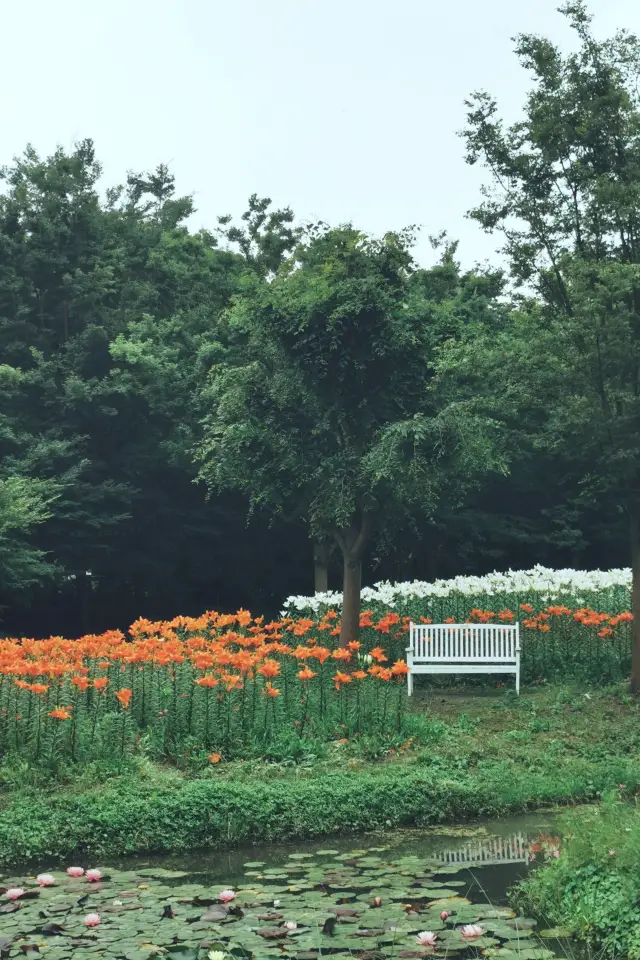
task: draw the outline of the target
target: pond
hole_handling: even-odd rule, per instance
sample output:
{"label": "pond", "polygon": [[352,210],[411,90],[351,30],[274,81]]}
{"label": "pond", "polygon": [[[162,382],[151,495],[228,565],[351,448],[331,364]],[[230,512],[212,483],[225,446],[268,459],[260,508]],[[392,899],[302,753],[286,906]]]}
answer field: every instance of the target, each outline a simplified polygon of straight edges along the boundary
{"label": "pond", "polygon": [[494,956],[506,960],[548,960],[563,949],[560,941],[540,937],[532,920],[517,916],[507,905],[507,889],[532,868],[530,844],[541,834],[554,834],[554,815],[549,813],[433,830],[392,831],[329,842],[262,846],[185,856],[139,857],[98,865],[100,877],[88,870],[76,878],[60,870],[36,877],[15,876],[0,878],[0,957],[44,956],[48,960],[96,960],[100,958],[202,960],[213,954],[256,960],[315,960],[322,955],[363,959]]}

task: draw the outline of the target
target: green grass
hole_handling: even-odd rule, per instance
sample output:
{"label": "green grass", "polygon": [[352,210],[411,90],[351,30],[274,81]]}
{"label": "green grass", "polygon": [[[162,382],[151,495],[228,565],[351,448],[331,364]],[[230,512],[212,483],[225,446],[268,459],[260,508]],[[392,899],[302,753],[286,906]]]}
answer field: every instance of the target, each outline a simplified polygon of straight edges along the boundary
{"label": "green grass", "polygon": [[218,764],[202,774],[158,765],[145,757],[143,747],[121,767],[46,768],[0,766],[0,862],[7,864],[33,859],[40,863],[71,856],[105,857],[134,852],[183,851],[245,842],[298,839],[387,826],[447,823],[479,817],[493,817],[548,805],[577,803],[598,798],[622,782],[633,792],[640,781],[640,707],[621,687],[603,691],[557,688],[527,693],[518,698],[502,689],[487,693],[438,694],[416,699],[406,717],[403,735],[321,743],[286,735],[271,758]]}

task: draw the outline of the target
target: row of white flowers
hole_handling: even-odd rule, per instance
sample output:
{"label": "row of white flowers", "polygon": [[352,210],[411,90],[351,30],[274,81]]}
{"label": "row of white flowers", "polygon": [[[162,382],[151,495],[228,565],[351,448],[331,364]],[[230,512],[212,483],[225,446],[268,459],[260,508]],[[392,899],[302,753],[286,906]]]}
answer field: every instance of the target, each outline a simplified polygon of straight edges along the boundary
{"label": "row of white flowers", "polygon": [[[412,599],[443,598],[453,594],[472,596],[537,593],[543,594],[549,600],[569,595],[597,592],[618,587],[631,588],[631,568],[625,568],[606,571],[590,571],[567,569],[556,570],[537,565],[529,570],[519,571],[495,572],[482,576],[461,576],[448,580],[437,580],[433,582],[417,581],[398,583],[383,581],[362,589],[362,600],[364,604],[379,604],[392,608]],[[290,596],[285,603],[284,615],[299,613],[316,613],[329,607],[339,607],[342,603],[342,593],[332,591],[311,596]]]}

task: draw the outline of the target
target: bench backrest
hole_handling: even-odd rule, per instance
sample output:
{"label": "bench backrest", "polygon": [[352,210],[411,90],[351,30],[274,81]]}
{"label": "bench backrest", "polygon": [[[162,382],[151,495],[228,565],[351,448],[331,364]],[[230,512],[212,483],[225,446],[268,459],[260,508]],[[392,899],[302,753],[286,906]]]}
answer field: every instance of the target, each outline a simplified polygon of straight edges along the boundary
{"label": "bench backrest", "polygon": [[411,623],[409,648],[414,661],[422,661],[507,662],[515,662],[519,651],[519,624],[504,625],[490,624],[440,624],[418,625]]}

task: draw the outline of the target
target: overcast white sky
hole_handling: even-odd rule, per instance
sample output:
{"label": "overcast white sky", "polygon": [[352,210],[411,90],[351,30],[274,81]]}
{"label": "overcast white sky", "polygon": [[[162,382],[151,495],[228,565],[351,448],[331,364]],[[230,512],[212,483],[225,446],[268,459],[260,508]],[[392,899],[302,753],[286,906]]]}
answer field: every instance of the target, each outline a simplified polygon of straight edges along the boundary
{"label": "overcast white sky", "polygon": [[[271,196],[277,205],[291,205],[300,218],[347,222],[376,233],[414,223],[423,225],[422,260],[432,259],[425,235],[445,229],[460,242],[460,256],[465,266],[491,256],[496,244],[463,216],[477,200],[481,171],[464,165],[462,142],[456,134],[464,124],[463,100],[473,89],[484,88],[496,95],[508,120],[516,117],[526,89],[526,76],[516,62],[511,38],[518,32],[539,32],[566,46],[571,42],[565,19],[556,12],[557,0],[223,0],[0,0],[2,116],[0,130],[0,163],[6,163],[30,141],[42,154],[88,136],[94,139],[108,185],[122,180],[128,168],[140,171],[167,161],[176,175],[179,192],[194,193],[198,210],[193,226],[214,226],[216,214],[241,214],[251,193]],[[639,0],[590,0],[598,36],[626,27],[640,33]]]}

